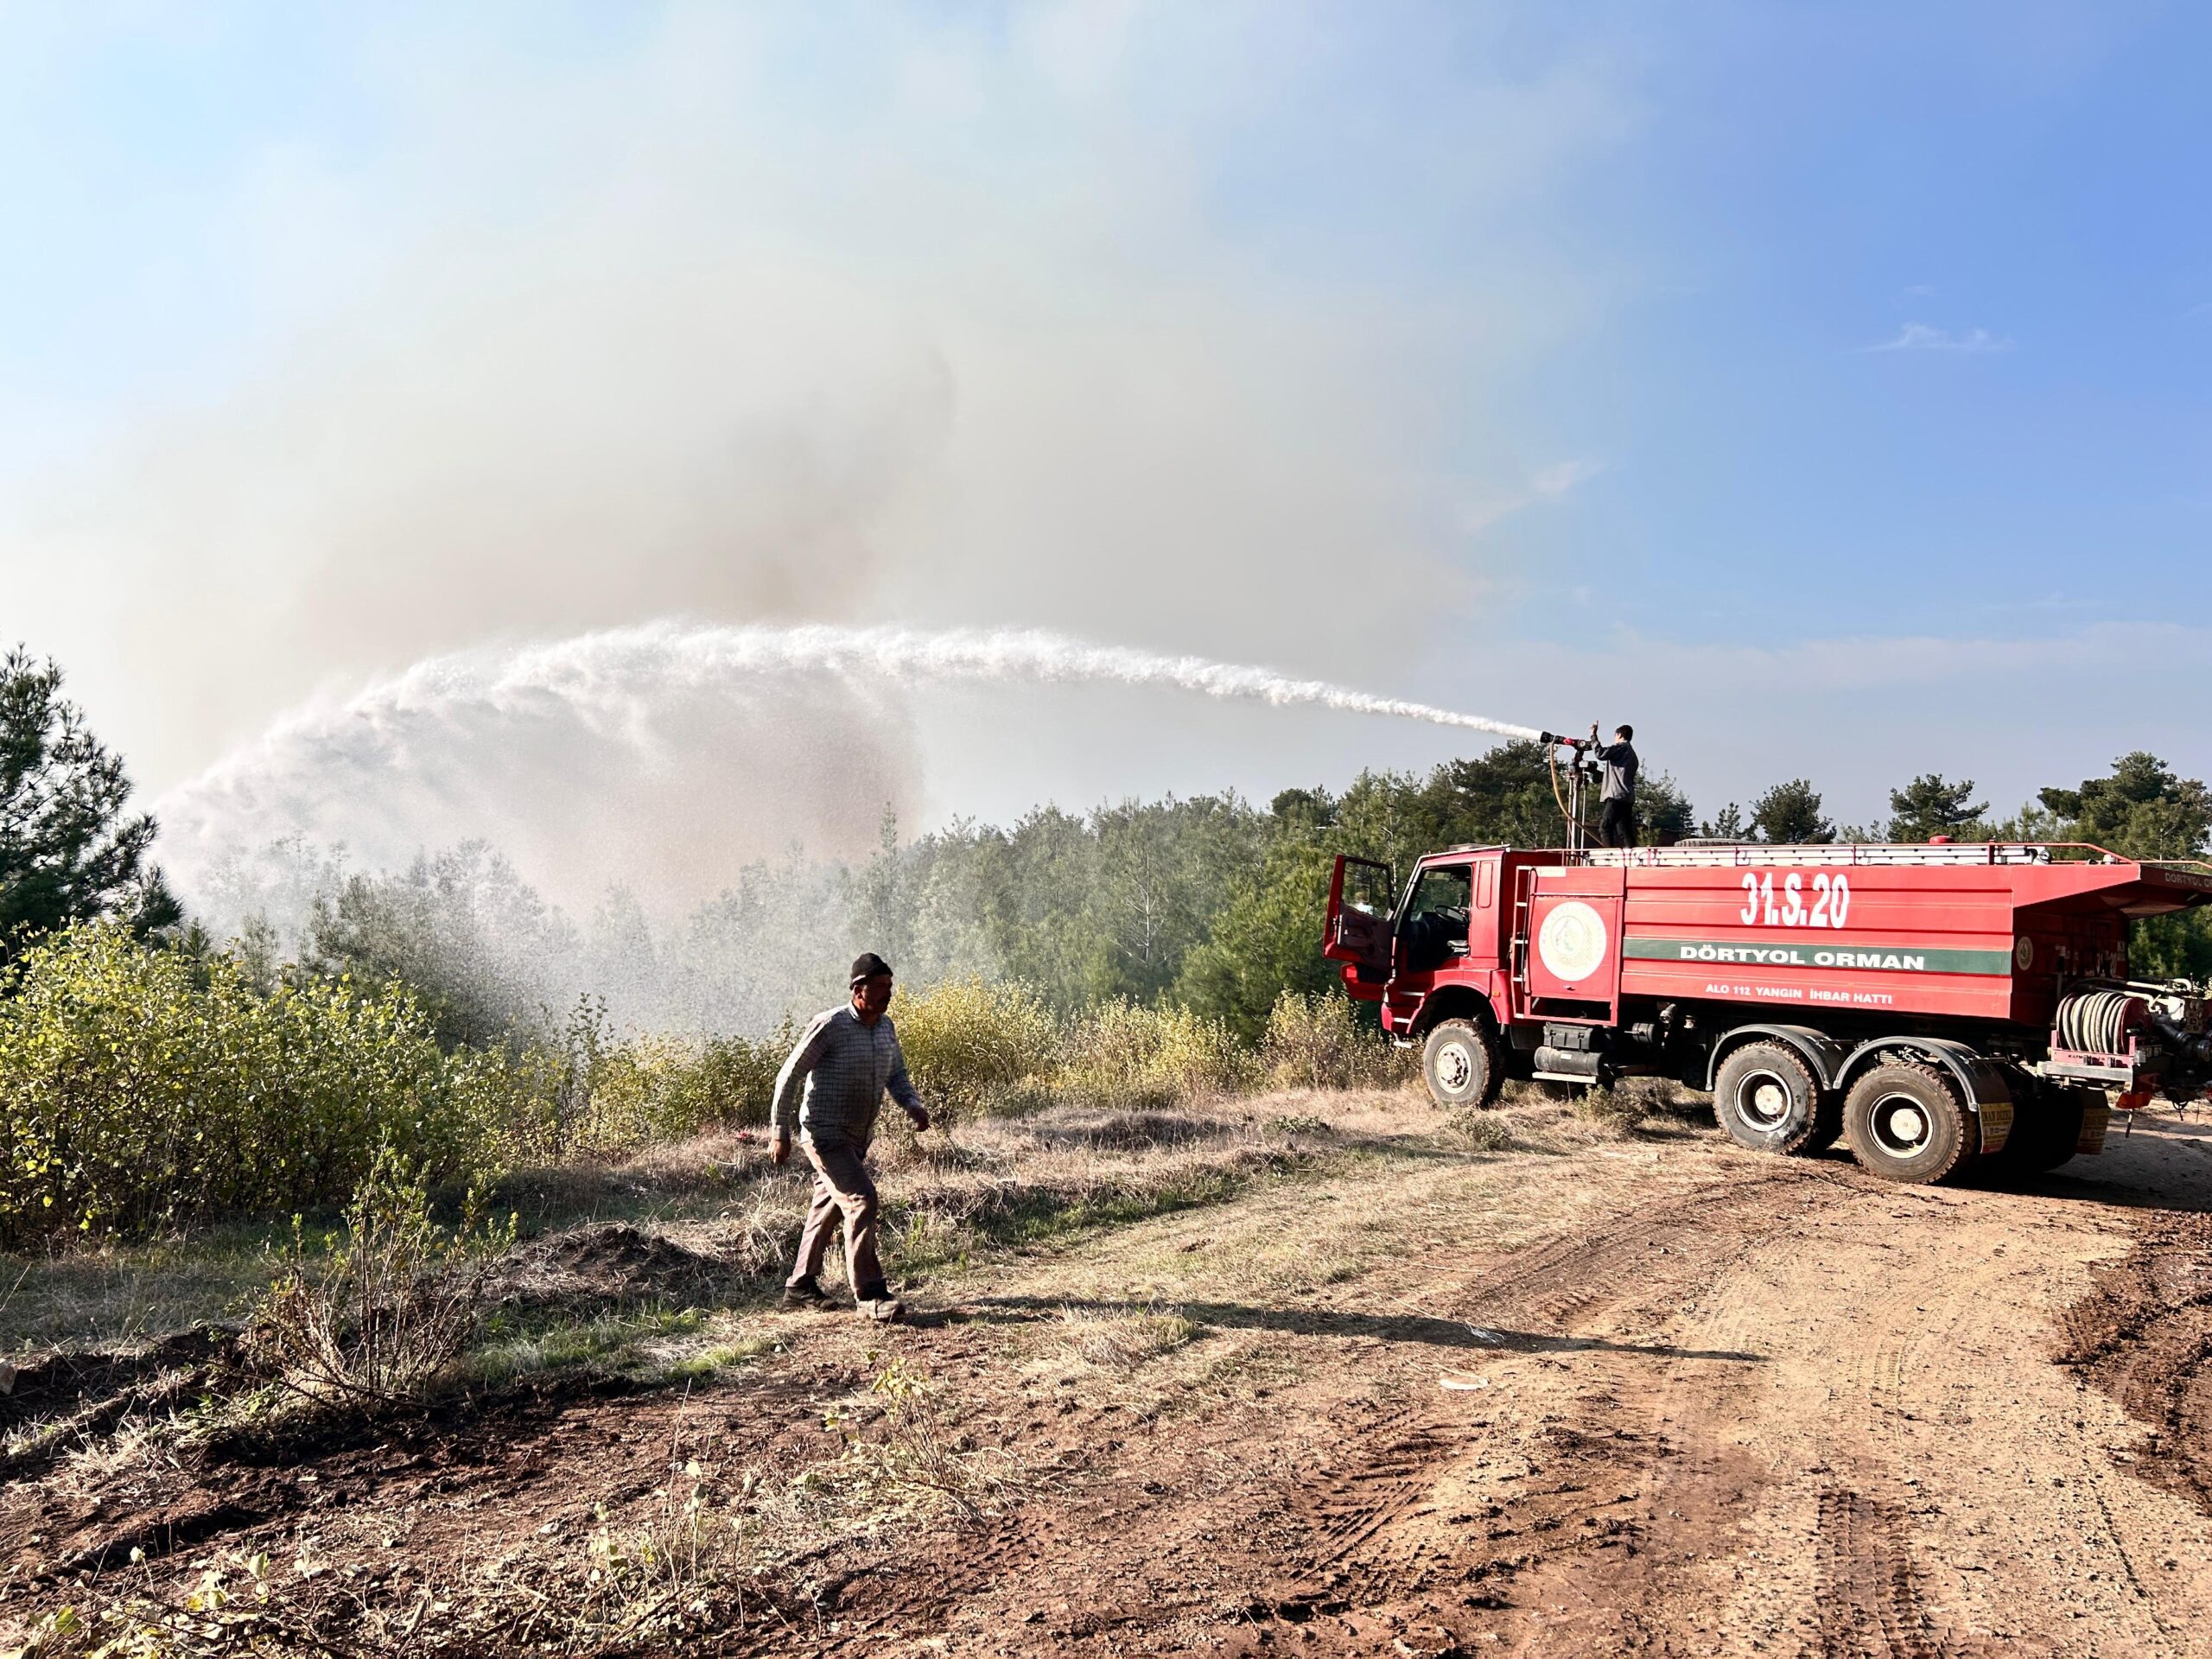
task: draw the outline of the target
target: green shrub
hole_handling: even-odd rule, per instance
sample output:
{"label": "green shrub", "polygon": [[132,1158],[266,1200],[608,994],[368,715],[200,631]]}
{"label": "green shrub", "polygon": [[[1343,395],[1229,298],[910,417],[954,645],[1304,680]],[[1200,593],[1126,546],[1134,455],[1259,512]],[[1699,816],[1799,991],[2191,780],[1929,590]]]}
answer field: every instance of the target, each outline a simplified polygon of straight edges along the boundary
{"label": "green shrub", "polygon": [[139,944],[113,924],[64,929],[24,954],[0,985],[0,1241],[48,1232],[130,1233],[240,1211],[301,1209],[344,1199],[385,1145],[442,1181],[493,1162],[531,1109],[530,1077],[503,1055],[442,1052],[414,1000],[396,987],[366,996],[345,981],[258,990],[246,968],[232,957],[195,957]]}
{"label": "green shrub", "polygon": [[1159,1107],[1234,1092],[1252,1080],[1251,1054],[1238,1045],[1225,1022],[1174,1007],[1149,1007],[1119,1000],[1107,1004],[1079,1023],[1067,1041],[1068,1058],[1057,1082],[1060,1091],[1089,1102],[1121,1108]]}
{"label": "green shrub", "polygon": [[1024,985],[972,978],[940,984],[919,995],[901,996],[893,1015],[914,1082],[932,1111],[943,1110],[950,1122],[1020,1106],[1039,1092],[1058,1055],[1061,1041],[1058,1027],[1038,995]]}
{"label": "green shrub", "polygon": [[734,1037],[699,1039],[648,1034],[593,1051],[582,1079],[582,1097],[560,1152],[617,1156],[658,1141],[681,1140],[717,1126],[766,1123],[778,1071],[795,1037],[755,1042]]}
{"label": "green shrub", "polygon": [[1404,1081],[1410,1074],[1410,1051],[1395,1050],[1380,1035],[1358,1024],[1351,1001],[1342,995],[1325,991],[1308,994],[1286,989],[1277,999],[1268,1017],[1260,1051],[1260,1066],[1269,1084],[1277,1088],[1341,1089],[1381,1086]]}

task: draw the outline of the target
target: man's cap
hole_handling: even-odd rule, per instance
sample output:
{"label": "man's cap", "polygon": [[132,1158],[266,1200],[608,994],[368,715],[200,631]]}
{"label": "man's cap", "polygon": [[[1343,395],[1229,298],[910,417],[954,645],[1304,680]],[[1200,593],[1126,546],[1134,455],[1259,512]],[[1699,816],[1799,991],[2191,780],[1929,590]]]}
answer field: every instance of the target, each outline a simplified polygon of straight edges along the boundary
{"label": "man's cap", "polygon": [[878,976],[893,976],[893,969],[880,957],[873,952],[864,952],[855,959],[852,964],[849,984],[856,987],[867,979]]}

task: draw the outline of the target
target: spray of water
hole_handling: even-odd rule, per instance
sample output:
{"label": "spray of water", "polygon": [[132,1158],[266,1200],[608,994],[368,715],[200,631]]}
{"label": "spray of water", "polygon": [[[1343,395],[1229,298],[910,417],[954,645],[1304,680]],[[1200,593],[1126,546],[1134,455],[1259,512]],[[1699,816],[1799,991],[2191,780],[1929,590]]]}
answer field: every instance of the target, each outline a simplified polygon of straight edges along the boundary
{"label": "spray of water", "polygon": [[518,676],[563,676],[586,663],[649,660],[673,673],[715,677],[786,670],[871,672],[897,680],[1092,681],[1174,687],[1216,697],[1255,700],[1279,705],[1306,704],[1533,739],[1537,730],[1410,701],[1378,696],[1324,681],[1296,679],[1259,667],[1091,644],[1043,630],[922,632],[893,627],[698,628],[657,626],[590,635],[512,660]]}
{"label": "spray of water", "polygon": [[[707,823],[728,842],[757,825],[754,844],[781,845],[819,823],[871,824],[885,801],[912,798],[917,782],[893,687],[925,681],[1099,682],[1179,688],[1210,696],[1324,708],[1533,739],[1533,728],[1255,667],[1095,644],[1040,630],[926,632],[899,627],[728,627],[665,622],[428,659],[342,702],[303,708],[158,804],[168,857],[184,876],[231,849],[286,834],[346,843],[372,858],[401,855],[442,834],[499,832],[526,869],[597,859],[599,870],[684,857],[680,822]],[[690,758],[742,755],[717,786]],[[702,853],[658,885],[680,887],[707,861]],[[670,827],[652,848],[639,845],[639,824]]]}
{"label": "spray of water", "polygon": [[1314,706],[1534,739],[1537,729],[1411,701],[1376,696],[1325,681],[1294,678],[1264,668],[1091,644],[1046,630],[921,631],[895,627],[721,627],[657,622],[500,652],[432,658],[334,709],[295,715],[255,749],[232,757],[210,777],[262,763],[269,753],[443,702],[518,705],[544,696],[595,701],[615,687],[641,691],[652,683],[693,687],[784,672],[868,673],[895,680],[1088,681],[1174,687],[1217,697]]}

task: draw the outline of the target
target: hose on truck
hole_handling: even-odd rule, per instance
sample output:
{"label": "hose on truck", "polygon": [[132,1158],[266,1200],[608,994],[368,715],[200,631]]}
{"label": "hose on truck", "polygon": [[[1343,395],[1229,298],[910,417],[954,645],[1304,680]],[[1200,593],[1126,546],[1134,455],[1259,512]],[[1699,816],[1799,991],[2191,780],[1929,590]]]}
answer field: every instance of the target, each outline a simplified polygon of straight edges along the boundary
{"label": "hose on truck", "polygon": [[2131,1014],[2139,1020],[2145,1007],[2141,998],[2124,990],[2102,990],[2068,995],[2059,1005],[2055,1027],[2059,1046],[2078,1052],[2115,1054],[2125,1052]]}
{"label": "hose on truck", "polygon": [[1553,794],[1562,817],[1572,829],[1580,829],[1586,838],[1595,834],[1591,826],[1576,817],[1568,806],[1561,790],[1557,759],[1557,745],[1553,744],[1546,746]]}

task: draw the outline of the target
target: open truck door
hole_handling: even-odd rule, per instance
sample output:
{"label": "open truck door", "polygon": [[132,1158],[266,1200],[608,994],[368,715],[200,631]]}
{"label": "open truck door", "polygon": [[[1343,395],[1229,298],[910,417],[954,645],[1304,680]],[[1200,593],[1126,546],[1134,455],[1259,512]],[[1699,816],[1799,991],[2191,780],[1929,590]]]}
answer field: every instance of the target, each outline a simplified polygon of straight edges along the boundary
{"label": "open truck door", "polygon": [[1388,865],[1340,855],[1334,864],[1325,931],[1324,956],[1344,965],[1343,976],[1349,993],[1360,1000],[1379,1001],[1390,972],[1393,938],[1393,873]]}

